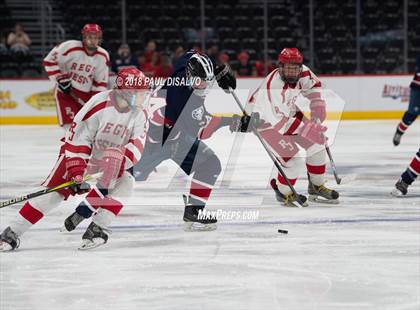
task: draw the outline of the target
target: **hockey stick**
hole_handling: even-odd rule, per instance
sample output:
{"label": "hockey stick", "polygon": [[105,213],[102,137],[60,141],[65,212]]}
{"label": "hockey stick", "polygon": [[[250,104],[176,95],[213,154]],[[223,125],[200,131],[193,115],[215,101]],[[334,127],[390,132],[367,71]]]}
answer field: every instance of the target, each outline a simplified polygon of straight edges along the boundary
{"label": "hockey stick", "polygon": [[72,90],[70,90],[69,95],[76,101],[81,105],[83,106],[85,103],[82,99],[77,96]]}
{"label": "hockey stick", "polygon": [[354,174],[344,175],[341,179],[338,175],[337,169],[331,153],[330,149],[328,145],[325,145],[326,151],[329,158],[331,167],[333,171],[333,174],[337,184],[340,185],[348,183],[356,179],[357,178],[357,174]]}
{"label": "hockey stick", "polygon": [[[254,127],[252,131],[257,137],[271,159],[275,165],[277,169],[284,179],[289,187],[296,198],[298,203],[299,203],[298,207],[300,207],[304,206],[304,202],[302,201],[291,183],[275,157],[271,152],[267,146],[265,142],[259,133]],[[231,93],[235,100],[238,106],[244,115],[248,115],[242,105],[239,99],[236,94],[232,88],[229,88],[230,93]]]}
{"label": "hockey stick", "polygon": [[329,147],[326,143],[325,146],[325,148],[330,161],[331,167],[333,171],[333,174],[337,184],[340,185],[342,181],[342,180],[338,175],[336,166],[334,160],[333,160],[331,152]]}
{"label": "hockey stick", "polygon": [[[325,145],[324,145],[328,156],[335,180],[338,185],[343,184],[355,179],[356,177],[355,175],[345,176],[342,178],[341,179],[338,175],[337,168],[333,159],[332,154],[328,145],[328,141],[326,139]],[[322,124],[321,123],[320,119],[315,119],[318,124]]]}
{"label": "hockey stick", "polygon": [[[333,171],[333,174],[337,184],[340,185],[342,181],[342,180],[338,175],[337,169],[334,161],[329,147],[327,143],[327,137],[324,145],[330,162],[331,167]],[[315,121],[319,124],[321,124],[321,120],[316,118],[315,117]]]}
{"label": "hockey stick", "polygon": [[[48,188],[32,193],[28,194],[8,200],[9,201],[4,201],[0,203],[0,208],[6,207],[11,205],[31,199],[37,197],[53,192],[54,192],[63,188],[71,186],[77,184],[73,181],[69,181],[52,188]],[[86,181],[94,179],[98,177],[102,173],[96,173],[98,174],[91,175],[87,175],[84,179],[84,181]]]}
{"label": "hockey stick", "polygon": [[[333,171],[334,177],[336,181],[337,184],[340,185],[342,181],[342,180],[338,175],[336,166],[334,161],[329,147],[327,143],[327,138],[325,138],[325,148],[330,161],[331,167]],[[316,123],[321,124],[321,120],[319,118],[315,118]]]}

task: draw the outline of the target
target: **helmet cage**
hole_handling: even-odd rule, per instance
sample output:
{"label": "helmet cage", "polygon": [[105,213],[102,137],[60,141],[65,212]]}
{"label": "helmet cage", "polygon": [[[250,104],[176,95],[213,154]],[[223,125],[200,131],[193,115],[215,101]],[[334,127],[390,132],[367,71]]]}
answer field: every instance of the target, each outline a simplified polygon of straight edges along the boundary
{"label": "helmet cage", "polygon": [[302,73],[302,64],[300,63],[285,63],[287,64],[280,63],[279,66],[279,73],[283,81],[288,83],[291,84],[296,84],[299,79]]}

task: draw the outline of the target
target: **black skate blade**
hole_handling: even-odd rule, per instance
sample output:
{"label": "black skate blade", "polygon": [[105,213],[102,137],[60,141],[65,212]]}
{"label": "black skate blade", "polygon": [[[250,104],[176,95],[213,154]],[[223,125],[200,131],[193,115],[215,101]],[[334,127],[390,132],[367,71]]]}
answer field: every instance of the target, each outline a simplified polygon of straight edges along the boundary
{"label": "black skate blade", "polygon": [[190,232],[205,231],[212,231],[217,229],[217,223],[205,224],[197,222],[185,222],[184,225],[184,231]]}
{"label": "black skate blade", "polygon": [[329,205],[337,205],[339,204],[339,200],[337,199],[326,199],[323,197],[316,195],[309,195],[308,200],[312,202]]}
{"label": "black skate blade", "polygon": [[403,193],[396,189],[394,189],[394,190],[390,192],[390,194],[393,198],[404,199],[416,198],[420,198],[420,194],[418,193],[412,193],[408,192],[408,193],[404,195]]}
{"label": "black skate blade", "polygon": [[401,191],[396,188],[394,189],[390,192],[390,195],[393,197],[399,198],[403,198],[407,197],[407,194],[403,194]]}
{"label": "black skate blade", "polygon": [[82,243],[78,249],[82,251],[89,250],[96,248],[105,244],[106,243],[104,239],[100,238],[93,238],[93,240],[87,240],[89,239],[83,240],[82,239]]}

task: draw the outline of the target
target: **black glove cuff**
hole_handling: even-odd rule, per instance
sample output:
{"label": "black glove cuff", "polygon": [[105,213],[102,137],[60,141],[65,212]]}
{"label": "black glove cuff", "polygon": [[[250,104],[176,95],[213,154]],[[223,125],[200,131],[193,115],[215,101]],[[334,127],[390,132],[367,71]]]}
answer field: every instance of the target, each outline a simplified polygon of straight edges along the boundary
{"label": "black glove cuff", "polygon": [[[231,71],[229,65],[225,64],[223,65],[217,69],[220,69],[218,71],[216,68],[216,80],[219,81],[220,79]],[[223,66],[223,68],[221,71],[220,68]]]}

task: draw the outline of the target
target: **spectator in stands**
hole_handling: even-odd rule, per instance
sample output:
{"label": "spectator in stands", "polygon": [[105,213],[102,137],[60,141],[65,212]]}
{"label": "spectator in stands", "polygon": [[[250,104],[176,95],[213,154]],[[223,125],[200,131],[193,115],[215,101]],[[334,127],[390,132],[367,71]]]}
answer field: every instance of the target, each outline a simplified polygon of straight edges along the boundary
{"label": "spectator in stands", "polygon": [[155,73],[158,68],[158,67],[160,64],[160,53],[156,52],[152,54],[152,58],[150,63],[149,64],[150,71],[147,72],[147,75],[145,71],[144,73],[148,76],[152,76],[151,77],[155,76]]}
{"label": "spectator in stands", "polygon": [[211,60],[215,63],[217,63],[218,59],[219,52],[219,48],[217,44],[213,43],[209,43],[208,45],[207,54]]}
{"label": "spectator in stands", "polygon": [[190,44],[190,49],[194,50],[200,53],[202,53],[203,52],[201,46],[202,45],[198,42],[197,42]]}
{"label": "spectator in stands", "polygon": [[182,28],[183,36],[188,42],[196,42],[200,41],[201,37],[201,32],[193,28],[184,28],[183,30]]}
{"label": "spectator in stands", "polygon": [[235,72],[237,76],[254,76],[256,75],[255,70],[249,61],[250,56],[249,55],[246,51],[242,51],[237,57],[239,64],[235,67]]}
{"label": "spectator in stands", "polygon": [[7,42],[5,33],[2,30],[0,33],[0,57],[2,57],[2,58],[7,56],[9,52],[7,46]]}
{"label": "spectator in stands", "polygon": [[174,52],[174,56],[172,58],[172,64],[175,64],[179,59],[185,52],[183,46],[179,45],[180,46],[177,46]]}
{"label": "spectator in stands", "polygon": [[146,62],[152,62],[152,56],[156,53],[157,53],[156,49],[157,47],[156,42],[153,40],[149,40],[145,48],[144,55],[146,59]]}
{"label": "spectator in stands", "polygon": [[131,51],[129,45],[127,44],[122,44],[118,50],[117,54],[119,55],[113,60],[112,67],[112,71],[116,73],[121,69],[125,67],[136,67],[137,65],[135,58],[131,55]]}
{"label": "spectator in stands", "polygon": [[144,53],[138,52],[136,52],[137,56],[137,66],[139,70],[143,71],[144,66],[146,62],[146,57],[145,59]]}
{"label": "spectator in stands", "polygon": [[165,54],[162,54],[161,57],[160,61],[160,65],[158,65],[154,73],[154,77],[168,78],[172,73],[173,71],[173,67],[170,60],[169,55]]}
{"label": "spectator in stands", "polygon": [[229,62],[229,55],[225,53],[220,53],[218,57],[218,64],[221,65],[228,64]]}
{"label": "spectator in stands", "polygon": [[153,76],[153,72],[154,73],[153,67],[150,62],[147,62],[146,57],[144,53],[140,53],[137,58],[138,66],[138,67],[145,75],[149,77]]}
{"label": "spectator in stands", "polygon": [[269,56],[266,63],[264,60],[258,60],[255,65],[255,67],[256,75],[259,77],[264,77],[266,76],[276,68],[271,58]]}
{"label": "spectator in stands", "polygon": [[7,39],[7,43],[10,47],[10,51],[14,54],[23,55],[28,55],[29,53],[29,46],[31,45],[31,41],[29,37],[24,31],[24,29],[22,25],[16,22],[15,26],[14,31],[10,32],[8,37]]}

